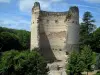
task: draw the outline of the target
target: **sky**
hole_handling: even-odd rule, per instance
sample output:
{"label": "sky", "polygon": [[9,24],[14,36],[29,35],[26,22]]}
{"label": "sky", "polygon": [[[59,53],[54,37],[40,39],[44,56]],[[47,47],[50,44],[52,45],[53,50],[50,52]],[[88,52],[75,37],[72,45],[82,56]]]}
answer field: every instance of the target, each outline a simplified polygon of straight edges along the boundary
{"label": "sky", "polygon": [[30,31],[31,23],[31,17],[32,13],[31,10],[34,5],[34,2],[40,2],[41,10],[50,11],[59,12],[68,11],[69,7],[72,6],[78,6],[79,8],[80,15],[79,19],[80,17],[80,22],[82,22],[82,19],[84,12],[88,11],[92,13],[94,19],[96,20],[95,25],[98,27],[100,27],[100,18],[99,20],[100,16],[100,0],[0,0],[0,26],[5,27],[17,29],[21,29]]}

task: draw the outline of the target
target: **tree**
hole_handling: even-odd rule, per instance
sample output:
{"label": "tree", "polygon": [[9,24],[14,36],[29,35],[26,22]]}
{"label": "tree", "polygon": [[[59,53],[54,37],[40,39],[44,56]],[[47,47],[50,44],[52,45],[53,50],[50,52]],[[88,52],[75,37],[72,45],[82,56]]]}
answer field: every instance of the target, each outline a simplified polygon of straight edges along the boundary
{"label": "tree", "polygon": [[100,52],[99,49],[100,51],[100,27],[96,29],[92,34],[93,37],[91,38],[90,45],[93,50],[97,52]]}
{"label": "tree", "polygon": [[95,30],[96,26],[94,24],[95,20],[91,18],[93,18],[93,17],[91,13],[87,11],[87,12],[84,13],[83,18],[83,22],[81,23],[80,30],[80,41],[82,45],[89,45],[90,44],[91,36],[92,38],[91,33]]}
{"label": "tree", "polygon": [[[0,35],[2,32],[7,32],[8,33],[8,32],[15,35],[19,38],[19,41],[21,45],[22,46],[21,49],[24,49],[25,50],[25,49],[30,49],[30,32],[25,30],[16,30],[16,29],[10,29],[10,28],[0,27]],[[0,43],[0,46],[2,46],[2,44]],[[0,48],[1,48],[1,47]]]}
{"label": "tree", "polygon": [[4,52],[1,57],[0,68],[0,75],[47,75],[47,72],[48,70],[46,66],[47,66],[47,64],[44,59],[44,58],[40,56],[37,52],[33,52],[25,51],[20,52],[12,50],[10,51]]}
{"label": "tree", "polygon": [[19,38],[19,40],[21,44],[23,47],[23,49],[30,49],[30,32],[23,30],[19,30],[15,32],[17,33],[16,34]]}
{"label": "tree", "polygon": [[69,71],[69,75],[81,75],[81,71],[82,72],[84,68],[84,64],[80,57],[81,56],[78,52],[74,51],[70,54],[68,61],[67,70],[67,74]]}
{"label": "tree", "polygon": [[96,54],[93,52],[92,51],[90,47],[91,46],[84,46],[83,50],[82,50],[79,52],[73,51],[69,56],[67,68],[67,72],[72,74],[68,74],[70,75],[81,75],[81,72],[86,71],[87,71],[87,75],[88,75],[88,71],[92,70],[94,68],[91,66],[94,66],[96,62]]}
{"label": "tree", "polygon": [[96,60],[96,69],[100,69],[100,53],[97,53]]}
{"label": "tree", "polygon": [[83,61],[84,65],[84,70],[87,71],[87,75],[88,75],[88,71],[89,71],[93,68],[90,66],[94,65],[95,61],[95,53],[93,53],[90,47],[91,46],[84,46],[83,50],[81,52],[81,60]]}
{"label": "tree", "polygon": [[21,43],[20,45],[19,39],[15,34],[7,32],[4,32],[0,33],[0,44],[1,48],[0,46],[1,51],[5,51],[13,49],[18,49],[18,51],[21,47]]}

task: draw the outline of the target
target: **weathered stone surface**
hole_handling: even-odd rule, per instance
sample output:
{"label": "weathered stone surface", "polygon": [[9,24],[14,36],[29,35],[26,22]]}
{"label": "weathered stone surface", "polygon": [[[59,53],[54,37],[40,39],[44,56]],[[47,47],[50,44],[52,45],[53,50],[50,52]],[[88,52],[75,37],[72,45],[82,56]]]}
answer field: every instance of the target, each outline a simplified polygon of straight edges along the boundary
{"label": "weathered stone surface", "polygon": [[[79,31],[79,11],[77,7],[72,7],[68,10],[70,11],[62,12],[54,12],[42,11],[40,7],[40,5],[37,1],[34,5],[34,7],[32,9],[32,17],[31,34],[31,50],[35,48],[40,48],[41,51],[38,51],[42,54],[40,55],[43,55],[48,61],[49,59],[48,66],[50,70],[48,73],[48,75],[66,75],[65,70],[65,66],[67,62],[66,61],[68,57],[69,56],[65,54],[67,53],[67,54],[73,50],[78,50]],[[53,62],[50,62],[51,61]]]}

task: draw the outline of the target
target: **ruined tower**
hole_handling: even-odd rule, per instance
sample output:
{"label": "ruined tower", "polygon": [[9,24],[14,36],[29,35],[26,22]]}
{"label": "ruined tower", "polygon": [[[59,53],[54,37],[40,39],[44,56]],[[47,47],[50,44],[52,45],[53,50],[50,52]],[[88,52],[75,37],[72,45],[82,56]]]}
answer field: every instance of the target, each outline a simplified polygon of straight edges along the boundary
{"label": "ruined tower", "polygon": [[31,50],[35,48],[40,48],[40,51],[39,51],[45,58],[46,60],[47,58],[48,64],[50,71],[48,74],[51,75],[66,75],[65,72],[65,66],[67,62],[66,63],[67,55],[68,54],[73,50],[78,50],[79,33],[79,12],[78,7],[74,6],[75,7],[70,7],[68,11],[62,12],[50,12],[41,10],[40,5],[38,2],[35,2],[33,7],[32,10],[32,20],[31,25],[32,23],[31,28]]}

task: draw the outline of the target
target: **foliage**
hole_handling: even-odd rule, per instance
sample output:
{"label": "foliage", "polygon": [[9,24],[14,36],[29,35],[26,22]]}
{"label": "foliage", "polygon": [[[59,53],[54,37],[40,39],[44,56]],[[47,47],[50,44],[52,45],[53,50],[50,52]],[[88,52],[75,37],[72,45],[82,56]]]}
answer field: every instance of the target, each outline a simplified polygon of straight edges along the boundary
{"label": "foliage", "polygon": [[[100,68],[99,64],[100,65],[99,59],[100,61],[100,54],[99,56],[100,50],[99,52],[100,48],[100,27],[96,29],[95,30],[96,26],[94,24],[95,20],[93,18],[92,14],[89,12],[85,12],[83,18],[83,22],[81,23],[80,30],[80,49],[83,49],[85,45],[89,45],[91,48],[91,50],[98,53],[96,56],[94,52],[93,56],[94,58],[92,59],[96,59],[92,61],[95,63],[96,63],[96,69],[99,69]],[[89,55],[91,54],[87,52],[88,56]]]}
{"label": "foliage", "polygon": [[1,48],[0,46],[1,51],[2,51],[13,49],[18,49],[22,46],[21,45],[19,41],[19,39],[15,34],[7,32],[3,32],[1,33],[0,34],[0,44]]}
{"label": "foliage", "polygon": [[83,50],[82,50],[79,52],[73,51],[70,55],[68,61],[67,69],[67,73],[71,73],[68,75],[72,74],[73,75],[81,75],[81,72],[85,71],[89,72],[88,71],[92,70],[92,66],[95,64],[96,60],[95,61],[96,54],[93,52],[92,51],[89,46],[84,46]]}
{"label": "foliage", "polygon": [[94,75],[100,75],[100,71],[96,71],[98,72]]}
{"label": "foliage", "polygon": [[46,67],[47,65],[44,59],[42,59],[44,58],[40,56],[37,52],[33,52],[25,51],[20,52],[12,50],[11,51],[7,51],[3,53],[1,57],[0,68],[0,75],[47,75],[47,68]]}
{"label": "foliage", "polygon": [[90,42],[92,37],[91,33],[95,30],[96,26],[94,24],[95,20],[91,18],[93,18],[93,17],[91,13],[87,11],[87,12],[84,13],[83,18],[83,22],[81,23],[80,30],[80,38],[81,48],[83,48],[85,44],[86,45],[90,45]]}
{"label": "foliage", "polygon": [[95,63],[95,53],[93,53],[90,47],[91,46],[84,46],[83,50],[81,52],[81,58],[84,64],[84,70],[87,71],[87,72],[92,70],[92,65],[96,64]]}
{"label": "foliage", "polygon": [[99,49],[100,51],[100,27],[96,29],[92,34],[93,37],[91,39],[90,45],[93,50],[97,52],[100,52]]}
{"label": "foliage", "polygon": [[16,30],[15,29],[11,29],[3,27],[0,27],[0,33],[3,32],[15,33],[13,34],[17,33],[15,32]]}
{"label": "foliage", "polygon": [[[18,40],[21,46],[20,47],[17,47],[17,50],[24,49],[25,50],[25,49],[29,49],[30,48],[30,32],[29,31],[25,31],[25,30],[8,29],[8,28],[0,27],[0,35],[5,36],[2,33],[4,33],[4,32],[6,33],[7,32],[7,36],[8,34],[14,35],[14,37],[12,36],[12,37],[15,38],[15,35],[18,38]],[[5,46],[6,47],[5,44],[4,44],[0,42],[0,50],[2,46]],[[4,38],[2,37],[2,39],[0,38],[0,41],[4,41]],[[16,45],[16,42],[11,45]],[[16,49],[16,48],[13,48],[13,46],[12,47],[11,49]],[[8,50],[8,49],[6,49],[4,51]],[[11,42],[8,42],[8,44]],[[8,36],[9,37],[9,36]],[[6,41],[6,40],[5,40]],[[10,41],[10,40],[9,40]],[[10,49],[9,49],[10,50]]]}
{"label": "foliage", "polygon": [[[83,33],[85,33],[85,35],[87,35],[94,31],[95,28],[95,25],[93,24],[96,21],[94,19],[92,19],[94,17],[92,16],[91,12],[89,12],[88,11],[84,13],[84,15],[83,15],[83,23],[81,23],[82,24],[82,27],[84,27],[82,28],[82,31],[85,31]],[[83,28],[84,28],[84,29]]]}
{"label": "foliage", "polygon": [[82,72],[84,68],[84,64],[82,60],[81,62],[80,54],[78,52],[74,51],[70,54],[68,61],[67,70],[67,74],[69,70],[69,75],[72,74],[77,75],[81,75],[81,71]]}
{"label": "foliage", "polygon": [[20,30],[16,31],[16,34],[19,38],[19,40],[21,44],[23,47],[23,49],[29,49],[30,47],[30,32],[23,30]]}

